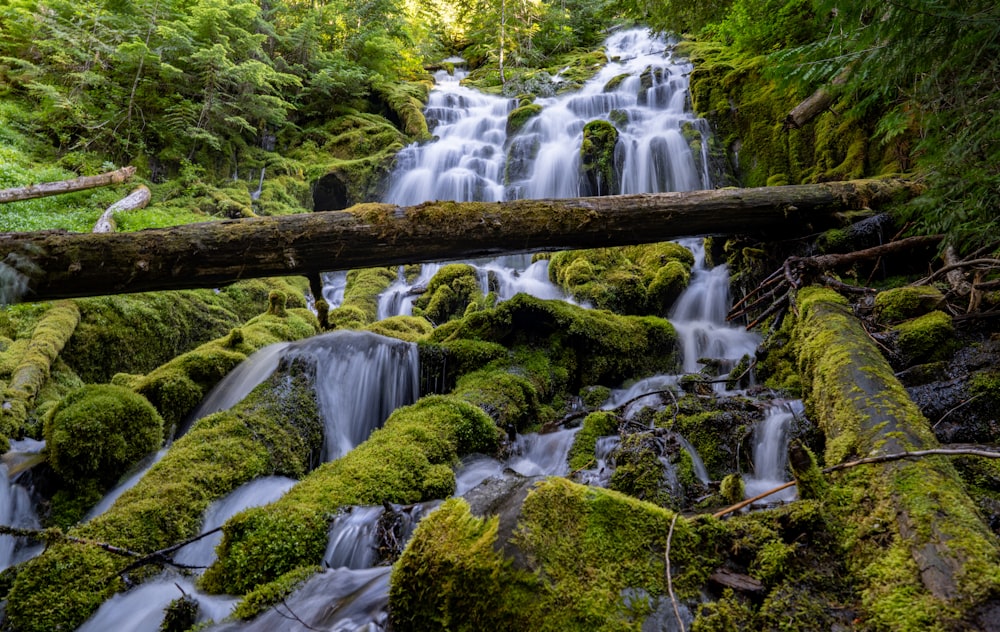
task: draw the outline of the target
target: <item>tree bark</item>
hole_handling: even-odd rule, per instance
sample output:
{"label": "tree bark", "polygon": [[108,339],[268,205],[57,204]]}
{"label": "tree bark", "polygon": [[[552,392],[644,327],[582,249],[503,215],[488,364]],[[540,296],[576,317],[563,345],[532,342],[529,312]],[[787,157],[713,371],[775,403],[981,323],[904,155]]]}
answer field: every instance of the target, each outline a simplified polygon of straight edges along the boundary
{"label": "tree bark", "polygon": [[[0,235],[0,279],[12,287],[27,288],[23,296],[7,298],[8,302],[217,286],[243,279],[389,265],[493,256],[500,254],[652,243],[690,235],[756,233],[772,239],[808,233],[837,224],[837,213],[919,193],[919,185],[901,180],[861,180],[839,183],[554,200],[522,200],[503,203],[431,202],[409,208],[382,204],[362,204],[345,211],[221,221],[128,233],[73,234],[57,231]],[[13,294],[0,286],[0,297]]]}
{"label": "tree bark", "polygon": [[135,167],[129,166],[115,171],[93,176],[86,176],[73,179],[0,190],[0,204],[5,203],[55,195],[121,183],[130,179],[135,174]]}
{"label": "tree bark", "polygon": [[114,216],[116,213],[145,208],[148,204],[151,198],[151,192],[145,185],[141,185],[125,197],[113,204],[104,211],[96,223],[92,231],[94,233],[111,233],[115,232],[117,228]]}
{"label": "tree bark", "polygon": [[[798,129],[829,108],[836,96],[826,87],[822,87],[792,109],[785,119],[785,129]],[[831,85],[843,85],[849,76],[849,71],[845,70],[831,81]]]}

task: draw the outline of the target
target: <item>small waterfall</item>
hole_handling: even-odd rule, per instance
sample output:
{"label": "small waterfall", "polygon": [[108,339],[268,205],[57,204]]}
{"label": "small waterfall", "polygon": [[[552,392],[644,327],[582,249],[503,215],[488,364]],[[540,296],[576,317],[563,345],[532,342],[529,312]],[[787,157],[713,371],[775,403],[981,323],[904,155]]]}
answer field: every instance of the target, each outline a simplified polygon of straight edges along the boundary
{"label": "small waterfall", "polygon": [[379,520],[385,511],[382,506],[369,506],[367,507],[351,507],[336,517],[330,527],[328,545],[323,558],[325,565],[330,568],[366,569],[375,565],[378,544],[376,532]]}
{"label": "small waterfall", "polygon": [[701,483],[707,485],[712,481],[705,465],[699,454],[695,448],[689,441],[679,434],[675,434],[675,436],[682,447],[687,451],[691,458],[695,475]]}
{"label": "small waterfall", "polygon": [[167,447],[162,449],[144,459],[137,465],[132,473],[127,475],[118,485],[105,494],[102,498],[86,515],[83,521],[88,521],[106,512],[121,495],[136,485],[149,470],[166,455]]}
{"label": "small waterfall", "polygon": [[322,276],[323,282],[323,297],[331,310],[341,305],[343,301],[347,283],[347,271],[339,271],[337,272],[324,273]]}
{"label": "small waterfall", "polygon": [[614,464],[608,460],[611,454],[619,446],[621,441],[618,435],[598,437],[595,447],[595,464],[593,468],[581,471],[575,477],[577,481],[583,484],[600,487],[607,487],[614,472]]}
{"label": "small waterfall", "polygon": [[[248,508],[265,505],[277,500],[297,482],[293,478],[270,476],[253,480],[241,486],[223,498],[212,503],[205,512],[201,530],[203,533],[222,526],[229,518]],[[176,552],[173,559],[179,564],[195,567],[207,567],[215,561],[215,549],[223,537],[220,531],[185,546]]]}
{"label": "small waterfall", "polygon": [[[11,481],[8,475],[8,466],[0,463],[0,524],[17,528],[34,529],[40,528],[40,524],[28,492],[25,488]],[[31,558],[39,553],[42,547],[38,545],[28,545],[27,539],[4,534],[0,538],[0,571]]]}
{"label": "small waterfall", "polygon": [[[791,423],[795,417],[801,415],[804,410],[801,400],[788,402],[775,402],[766,412],[765,417],[755,428],[755,443],[753,451],[754,473],[744,477],[746,498],[749,498],[779,486],[788,480],[787,471],[787,450]],[[787,501],[794,500],[796,493],[793,487],[768,497],[768,501]]]}
{"label": "small waterfall", "polygon": [[362,442],[397,408],[414,402],[418,395],[419,378],[417,349],[415,344],[367,332],[343,330],[317,336],[290,345],[285,354],[286,358],[310,356],[316,364],[316,390],[321,414],[324,420],[324,446],[322,460],[329,461],[342,456]]}
{"label": "small waterfall", "polygon": [[110,630],[134,632],[158,632],[164,619],[164,609],[174,600],[186,594],[196,599],[199,605],[198,622],[225,619],[238,601],[233,597],[207,595],[198,591],[191,579],[169,571],[126,592],[117,594],[109,599],[82,625],[78,628],[78,632],[106,632]]}
{"label": "small waterfall", "polygon": [[[737,362],[745,355],[753,356],[760,341],[760,336],[729,324],[725,320],[730,305],[728,266],[707,267],[704,241],[700,239],[686,239],[679,242],[694,253],[695,259],[689,284],[676,302],[669,317],[676,331],[683,349],[683,370],[687,373],[695,373],[701,369],[701,358],[709,358]],[[715,384],[716,392],[724,392],[725,384]]]}
{"label": "small waterfall", "polygon": [[416,297],[414,290],[425,287],[441,267],[441,263],[422,264],[420,273],[411,283],[406,280],[403,266],[400,265],[398,279],[383,292],[378,298],[377,320],[400,315],[411,315],[414,301]]}
{"label": "small waterfall", "polygon": [[515,456],[509,460],[507,467],[525,476],[564,476],[569,473],[568,454],[579,428],[572,428],[544,434],[535,433],[518,436],[513,449]]}

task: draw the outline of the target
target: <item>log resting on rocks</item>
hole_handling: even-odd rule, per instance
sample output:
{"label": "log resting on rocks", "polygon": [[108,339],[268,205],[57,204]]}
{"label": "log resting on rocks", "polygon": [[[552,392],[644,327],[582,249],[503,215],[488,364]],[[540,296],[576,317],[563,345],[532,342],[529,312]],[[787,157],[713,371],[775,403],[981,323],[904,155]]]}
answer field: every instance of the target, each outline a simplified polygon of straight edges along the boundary
{"label": "log resting on rocks", "polygon": [[466,202],[430,202],[409,208],[385,204],[361,204],[345,211],[231,220],[120,234],[73,234],[57,231],[0,235],[0,278],[12,277],[27,289],[22,299],[30,301],[159,290],[213,287],[248,278],[295,275],[384,265],[405,264],[553,250],[617,246],[664,241],[690,235],[756,233],[775,238],[807,233],[837,224],[837,213],[919,194],[919,185],[901,180],[863,180],[837,183],[552,200],[521,200],[502,203]]}

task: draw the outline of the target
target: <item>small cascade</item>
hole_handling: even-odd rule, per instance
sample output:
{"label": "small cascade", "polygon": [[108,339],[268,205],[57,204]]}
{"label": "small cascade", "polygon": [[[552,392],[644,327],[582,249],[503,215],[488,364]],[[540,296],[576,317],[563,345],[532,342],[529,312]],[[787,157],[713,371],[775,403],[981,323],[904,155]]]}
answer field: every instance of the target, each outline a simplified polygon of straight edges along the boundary
{"label": "small cascade", "polygon": [[322,460],[328,461],[342,456],[362,442],[398,407],[412,403],[417,399],[419,381],[417,348],[415,344],[366,332],[343,330],[317,336],[290,345],[284,354],[284,358],[309,357],[316,363],[316,391],[324,426],[324,446]]}
{"label": "small cascade", "polygon": [[198,591],[191,579],[169,571],[126,592],[117,594],[109,599],[79,628],[77,632],[106,632],[110,630],[134,632],[158,632],[164,619],[164,609],[174,600],[186,594],[197,600],[199,607],[197,622],[223,619],[229,615],[238,600],[232,597],[207,595]]}
{"label": "small cascade", "polygon": [[324,273],[322,276],[323,282],[323,297],[326,301],[330,309],[338,307],[343,303],[347,282],[347,271],[339,271],[337,272]]}
{"label": "small cascade", "polygon": [[[696,373],[702,368],[701,359],[708,358],[736,363],[745,355],[753,356],[761,340],[759,335],[728,324],[725,319],[729,309],[729,278],[727,266],[721,265],[710,268],[706,265],[706,256],[704,239],[686,239],[679,242],[693,252],[695,259],[689,284],[674,305],[669,318],[675,329],[682,347],[682,368],[685,373]],[[725,384],[715,384],[715,390],[720,393],[725,391]]]}
{"label": "small cascade", "polygon": [[[8,466],[0,463],[0,524],[17,528],[40,529],[40,524],[28,491],[22,486],[12,482],[8,475]],[[29,544],[27,539],[4,534],[0,538],[0,571],[38,555],[42,547],[36,544]]]}
{"label": "small cascade", "polygon": [[164,448],[148,456],[135,467],[132,473],[126,475],[118,485],[103,496],[101,500],[90,509],[83,521],[88,521],[106,512],[121,495],[136,485],[147,472],[166,455],[167,448]]}
{"label": "small cascade", "polygon": [[[221,527],[228,519],[240,512],[251,507],[261,506],[276,501],[296,483],[294,479],[277,476],[257,478],[241,486],[220,500],[214,502],[206,509],[201,529],[202,533]],[[223,537],[220,531],[180,548],[174,555],[174,561],[183,565],[195,567],[207,567],[215,561],[215,549]]]}
{"label": "small cascade", "polygon": [[378,297],[377,321],[393,316],[411,315],[414,301],[416,297],[415,290],[419,288],[425,288],[436,273],[441,267],[440,263],[422,264],[420,274],[411,283],[406,280],[403,266],[400,265],[398,279]]}
{"label": "small cascade", "polygon": [[[281,342],[266,346],[253,353],[222,379],[208,394],[191,414],[181,429],[185,432],[194,421],[210,414],[230,409],[245,398],[255,388],[269,377],[279,365],[283,354],[291,343]],[[177,437],[184,433],[178,432]]]}
{"label": "small cascade", "polygon": [[702,484],[706,485],[710,484],[711,480],[706,467],[695,447],[686,439],[682,435],[675,433],[674,435],[683,448],[687,451],[691,458],[695,475]]}
{"label": "small cascade", "polygon": [[608,399],[602,406],[602,410],[612,410],[627,405],[622,412],[622,417],[627,420],[632,418],[645,407],[662,405],[664,391],[677,391],[678,377],[674,375],[655,375],[636,382],[627,388],[612,390]]}
{"label": "small cascade", "polygon": [[497,477],[502,475],[505,467],[503,463],[492,457],[478,454],[466,456],[455,470],[456,484],[455,496],[462,496],[490,477]]}
{"label": "small cascade", "polygon": [[[789,402],[776,402],[766,411],[765,418],[757,426],[754,433],[755,441],[753,452],[754,473],[744,476],[745,491],[747,499],[779,486],[788,480],[787,467],[787,451],[791,422],[803,413],[804,408],[800,399]],[[796,493],[795,488],[789,488],[768,497],[767,502],[783,502],[794,500]]]}
{"label": "small cascade", "polygon": [[610,455],[621,443],[621,438],[617,435],[598,437],[595,447],[595,464],[593,468],[583,470],[576,474],[575,480],[583,484],[599,487],[607,487],[614,472],[614,464],[610,460]]}
{"label": "small cascade", "polygon": [[375,565],[378,546],[377,526],[385,510],[382,506],[349,507],[335,518],[330,528],[328,545],[323,558],[325,566],[331,568],[366,569]]}
{"label": "small cascade", "polygon": [[513,447],[514,456],[507,462],[507,467],[525,476],[564,476],[569,473],[568,454],[579,428],[572,428],[544,434],[535,433],[518,436]]}

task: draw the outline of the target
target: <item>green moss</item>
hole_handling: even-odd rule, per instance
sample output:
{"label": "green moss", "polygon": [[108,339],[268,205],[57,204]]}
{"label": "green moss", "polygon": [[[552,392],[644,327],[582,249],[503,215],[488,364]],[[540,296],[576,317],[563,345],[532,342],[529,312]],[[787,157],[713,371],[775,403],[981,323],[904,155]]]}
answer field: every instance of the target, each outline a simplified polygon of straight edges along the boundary
{"label": "green moss", "polygon": [[574,471],[586,468],[595,463],[595,450],[597,441],[600,437],[613,435],[617,434],[618,424],[618,418],[614,413],[601,411],[590,413],[584,420],[581,428],[576,435],[568,456],[570,470]]}
{"label": "green moss", "polygon": [[[652,600],[667,594],[663,565],[664,549],[673,513],[608,490],[590,488],[555,478],[538,483],[526,496],[513,535],[500,535],[497,520],[472,517],[464,499],[450,500],[423,521],[396,566],[391,579],[390,610],[395,630],[441,629],[580,630],[637,630],[653,609]],[[671,543],[672,587],[680,599],[693,598],[716,563],[717,522],[709,521],[693,523],[682,519],[675,521]],[[517,551],[518,566],[499,553]]]}
{"label": "green moss", "polygon": [[944,312],[936,310],[898,324],[892,329],[897,335],[898,348],[906,366],[942,360],[950,356],[956,346],[954,325],[950,316]]}
{"label": "green moss", "polygon": [[626,73],[617,75],[608,81],[603,88],[603,92],[607,93],[616,91],[621,84],[624,80],[630,77],[630,75]]}
{"label": "green moss", "polygon": [[615,469],[609,482],[608,488],[661,506],[675,508],[679,506],[677,483],[671,484],[667,477],[667,471],[660,459],[661,455],[658,441],[648,433],[626,435],[613,454]]}
{"label": "green moss", "polygon": [[511,111],[508,115],[506,133],[509,138],[521,130],[527,121],[540,113],[542,109],[541,105],[531,103],[517,108]]}
{"label": "green moss", "polygon": [[265,611],[278,603],[304,584],[311,577],[322,569],[317,566],[304,566],[288,572],[272,582],[260,586],[245,595],[236,606],[231,614],[232,619],[249,620]]}
{"label": "green moss", "polygon": [[318,333],[318,324],[311,313],[302,309],[285,310],[282,300],[284,294],[274,294],[275,303],[270,306],[268,312],[250,320],[243,327],[232,330],[225,336],[204,344],[193,350],[180,355],[136,381],[135,390],[149,400],[163,416],[168,433],[179,426],[217,383],[254,351],[273,343],[300,339]]}
{"label": "green moss", "polygon": [[580,154],[582,171],[589,184],[590,191],[594,194],[599,195],[614,194],[620,192],[620,186],[618,172],[615,160],[615,149],[618,139],[618,131],[609,121],[598,119],[589,122],[584,126]]}
{"label": "green moss", "polygon": [[423,115],[423,107],[427,100],[430,87],[427,83],[405,82],[376,82],[373,86],[374,94],[382,100],[387,107],[390,120],[396,121],[399,128],[409,137],[414,140],[424,140],[430,137],[426,120]]}
{"label": "green moss", "polygon": [[732,505],[742,501],[745,497],[745,488],[743,478],[740,474],[728,474],[722,480],[720,486],[720,497],[727,504]]}
{"label": "green moss", "polygon": [[475,268],[467,264],[449,264],[442,267],[434,276],[428,284],[426,290],[414,303],[414,314],[426,317],[431,322],[439,324],[463,316],[470,304],[474,303],[482,294]]}
{"label": "green moss", "polygon": [[218,561],[203,575],[202,584],[208,591],[240,594],[270,581],[297,567],[314,564],[321,559],[326,546],[329,523],[338,507],[357,504],[412,503],[453,492],[454,478],[450,478],[450,489],[445,489],[443,472],[439,465],[451,465],[462,455],[474,452],[490,454],[497,448],[499,431],[489,417],[479,409],[454,397],[431,396],[423,398],[416,404],[396,410],[381,429],[374,432],[366,441],[343,457],[320,466],[276,503],[243,512],[226,523]]}
{"label": "green moss", "polygon": [[353,270],[348,273],[344,297],[341,307],[331,310],[329,316],[330,320],[340,326],[348,326],[348,323],[356,319],[359,326],[366,326],[376,321],[378,309],[378,297],[398,278],[395,270],[385,267],[360,270]]}
{"label": "green moss", "polygon": [[611,394],[611,389],[605,386],[589,386],[581,389],[580,396],[584,406],[591,409],[600,407],[608,400]]}
{"label": "green moss", "polygon": [[417,342],[428,337],[433,330],[433,326],[427,319],[416,316],[393,316],[369,325],[364,329],[383,335],[397,338],[411,342]]}
{"label": "green moss", "polygon": [[[72,530],[70,535],[96,542],[109,542],[138,552],[152,552],[197,534],[206,506],[242,484],[262,475],[302,476],[321,444],[321,423],[311,384],[312,368],[293,363],[286,373],[274,375],[230,411],[205,417],[171,446],[169,452],[131,489],[124,493],[107,512]],[[11,590],[7,611],[12,626],[21,631],[75,629],[109,596],[124,587],[117,575],[132,559],[111,554],[94,545],[69,543],[51,546],[41,555],[25,564]]]}
{"label": "green moss", "polygon": [[673,242],[618,248],[581,251],[565,251],[554,254],[550,259],[549,274],[551,279],[577,300],[591,303],[600,308],[627,314],[665,314],[681,291],[687,286],[693,256],[689,250]]}
{"label": "green moss", "polygon": [[513,348],[544,349],[544,361],[564,371],[567,378],[565,386],[573,393],[586,384],[618,384],[627,379],[675,368],[675,334],[669,323],[659,318],[618,316],[607,312],[585,309],[559,301],[548,301],[520,294],[493,309],[476,312],[465,317],[461,324],[444,332],[438,328],[431,337],[431,342],[446,342],[467,339],[498,343]]}
{"label": "green moss", "polygon": [[514,429],[521,431],[539,422],[540,406],[538,393],[535,387],[527,378],[502,369],[486,369],[465,374],[457,382],[451,394],[482,409],[494,420],[498,427]]}
{"label": "green moss", "polygon": [[882,324],[892,324],[923,315],[942,306],[944,302],[944,296],[938,289],[932,286],[907,286],[881,291],[875,297],[875,315],[878,322]]}
{"label": "green moss", "polygon": [[54,407],[45,424],[45,437],[50,466],[65,480],[71,482],[96,478],[105,489],[112,485],[142,457],[159,448],[163,440],[163,419],[146,399],[123,387],[107,385],[90,385],[73,392]]}

